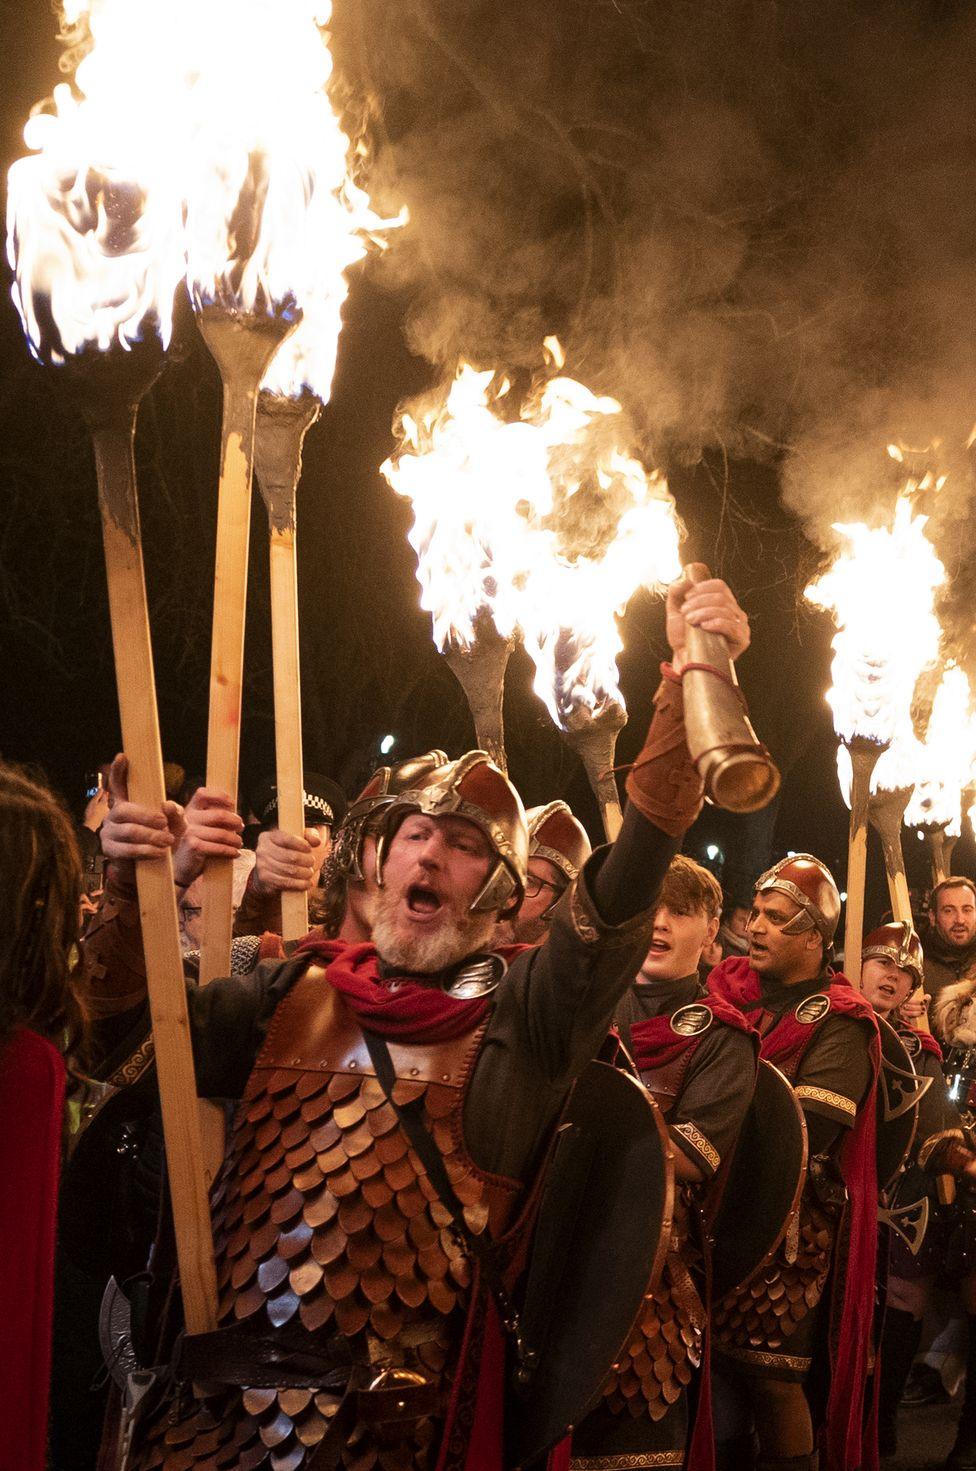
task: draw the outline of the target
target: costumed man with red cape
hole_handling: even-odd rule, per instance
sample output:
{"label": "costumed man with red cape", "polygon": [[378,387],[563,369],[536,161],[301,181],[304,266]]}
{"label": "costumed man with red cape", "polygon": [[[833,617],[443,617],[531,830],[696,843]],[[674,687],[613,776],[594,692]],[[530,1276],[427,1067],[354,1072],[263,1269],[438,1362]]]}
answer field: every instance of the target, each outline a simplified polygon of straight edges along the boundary
{"label": "costumed man with red cape", "polygon": [[[704,947],[715,940],[723,895],[712,874],[681,854],[673,859],[664,880],[649,949],[636,980],[617,1005],[616,1025],[628,1057],[665,1118],[673,1151],[676,1189],[670,1233],[660,1279],[646,1297],[637,1324],[603,1388],[603,1399],[573,1433],[572,1471],[628,1471],[632,1468],[706,1466],[712,1463],[706,1349],[707,1310],[703,1298],[701,1218],[707,1194],[721,1188],[722,1165],[731,1155],[754,1091],[758,1039],[739,1010],[704,988],[698,969]],[[688,1457],[690,1385],[704,1366],[705,1373],[692,1456]]]}
{"label": "costumed man with red cape", "polygon": [[[684,740],[681,684],[667,679],[658,693],[647,743],[628,780],[629,801],[618,841],[593,854],[557,907],[544,945],[490,949],[495,924],[522,901],[529,846],[524,810],[515,789],[481,751],[431,769],[387,806],[376,841],[372,944],[311,940],[292,958],[187,993],[199,1093],[238,1101],[224,1163],[212,1195],[219,1296],[219,1330],[179,1341],[168,1371],[141,1402],[128,1465],[141,1471],[221,1467],[223,1471],[459,1471],[502,1471],[502,1342],[491,1277],[512,1275],[522,1253],[534,1179],[572,1083],[603,1043],[617,1003],[647,952],[660,880],[701,803],[701,784]],[[680,668],[687,620],[724,635],[734,655],[748,645],[748,623],[725,584],[712,580],[669,592],[667,634]],[[123,884],[125,860],[177,837],[179,814],[151,812],[118,799],[103,839]],[[108,1047],[112,1028],[132,1028],[131,965],[113,981],[111,924],[97,928],[96,982]]]}
{"label": "costumed man with red cape", "polygon": [[789,1233],[769,1264],[713,1306],[714,1351],[722,1373],[750,1402],[760,1446],[759,1471],[858,1471],[876,1464],[875,1418],[864,1406],[871,1347],[877,1239],[877,1195],[875,1141],[875,1091],[880,1061],[878,1030],[872,1009],[845,977],[831,969],[832,944],[840,913],[840,895],[828,870],[817,858],[803,854],[782,860],[759,879],[749,919],[749,956],[724,960],[709,976],[709,987],[742,1010],[761,1033],[761,1053],[790,1079],[807,1121],[810,1165],[796,1233]]}
{"label": "costumed man with red cape", "polygon": [[[948,1094],[942,1067],[942,1050],[931,1032],[914,1027],[901,1013],[902,1006],[913,1007],[924,981],[924,957],[919,937],[909,923],[897,920],[875,929],[862,944],[861,992],[877,1013],[893,1026],[907,1052],[918,1077],[929,1081],[918,1102],[917,1126],[887,1219],[887,1277],[880,1357],[879,1411],[879,1450],[883,1456],[897,1453],[897,1409],[922,1336],[923,1319],[931,1302],[936,1276],[945,1264],[950,1247],[951,1217],[939,1207],[937,1176],[950,1174],[976,1184],[976,1155],[969,1146],[960,1115]],[[973,1464],[976,1441],[971,1420],[961,1431],[948,1464],[952,1471],[964,1471],[968,1454]]]}

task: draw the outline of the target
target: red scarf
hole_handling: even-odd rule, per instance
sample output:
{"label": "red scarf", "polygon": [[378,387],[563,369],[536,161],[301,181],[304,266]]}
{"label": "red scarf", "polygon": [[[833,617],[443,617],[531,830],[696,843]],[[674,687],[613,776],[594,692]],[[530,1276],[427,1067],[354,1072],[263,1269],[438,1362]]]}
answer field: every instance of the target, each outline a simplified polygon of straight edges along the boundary
{"label": "red scarf", "polygon": [[[853,1468],[871,1468],[877,1465],[876,1426],[874,1413],[864,1417],[864,1401],[872,1326],[877,1236],[876,1120],[875,1095],[880,1063],[880,1041],[874,1011],[841,973],[830,973],[824,993],[830,1001],[830,1014],[847,1015],[869,1028],[872,1077],[869,1091],[857,1112],[854,1126],[845,1132],[839,1158],[840,1171],[848,1192],[847,1222],[849,1226],[846,1262],[834,1275],[841,1288],[831,1305],[831,1381],[823,1437],[824,1471],[849,1471]],[[762,1040],[761,1056],[772,1062],[801,1059],[819,1026],[800,1023],[791,1009]],[[708,984],[739,1005],[760,1002],[761,981],[746,958],[728,958],[712,971]]]}
{"label": "red scarf", "polygon": [[0,1463],[20,1471],[44,1471],[46,1456],[53,1300],[54,1249],[65,1067],[57,1048],[31,1030],[19,1029],[0,1055],[0,1175],[3,1205],[0,1214],[0,1361],[4,1393],[0,1402]]}
{"label": "red scarf", "polygon": [[[327,968],[327,980],[341,995],[361,1026],[390,1040],[423,1043],[434,1043],[453,1040],[476,1028],[489,1013],[490,997],[462,1000],[449,995],[434,985],[424,983],[412,977],[380,979],[380,958],[372,943],[349,944],[336,940],[306,939],[295,952]],[[527,946],[498,946],[495,952],[509,962]]]}

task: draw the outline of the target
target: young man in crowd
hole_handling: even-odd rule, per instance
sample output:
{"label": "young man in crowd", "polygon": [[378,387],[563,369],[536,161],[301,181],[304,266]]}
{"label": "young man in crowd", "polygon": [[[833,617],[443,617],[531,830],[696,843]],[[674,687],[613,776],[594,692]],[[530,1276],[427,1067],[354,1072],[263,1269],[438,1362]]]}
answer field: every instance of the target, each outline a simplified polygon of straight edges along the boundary
{"label": "young man in crowd", "polygon": [[668,868],[655,914],[650,947],[635,981],[616,1006],[617,1029],[640,1078],[664,1115],[674,1152],[676,1194],[671,1240],[659,1286],[647,1297],[637,1328],[604,1387],[602,1401],[573,1434],[572,1466],[578,1471],[594,1468],[685,1467],[689,1435],[689,1387],[701,1366],[707,1311],[702,1299],[699,1269],[705,1245],[697,1226],[723,1161],[729,1158],[753,1094],[758,1042],[741,1013],[707,991],[698,978],[702,952],[715,940],[722,893],[712,874],[689,858],[678,855]]}
{"label": "young man in crowd", "polygon": [[[592,855],[556,908],[545,944],[524,951],[486,954],[497,924],[522,901],[528,855],[528,826],[515,788],[480,752],[436,767],[385,807],[377,835],[371,946],[312,941],[294,958],[187,993],[199,1092],[240,1100],[214,1202],[220,1329],[201,1343],[185,1337],[173,1378],[147,1408],[134,1436],[133,1471],[183,1471],[218,1463],[229,1471],[327,1471],[340,1465],[362,1471],[461,1465],[470,1450],[483,1470],[502,1465],[496,1337],[482,1275],[473,1279],[465,1239],[485,1235],[499,1244],[525,1207],[542,1148],[576,1076],[599,1048],[617,1003],[648,949],[659,886],[679,841],[701,805],[701,784],[684,743],[680,677],[688,623],[723,634],[735,655],[748,645],[748,622],[723,583],[711,580],[669,592],[667,626],[675,663],[664,669],[647,746],[628,777],[628,803],[618,841]],[[180,815],[135,807],[117,784],[104,842],[121,886],[131,882],[130,859],[154,855],[179,839]],[[146,1002],[133,988],[134,956],[120,972],[113,965],[111,927],[101,926],[95,993],[105,1031],[131,1026]],[[429,1174],[410,1141],[423,1135],[439,1153],[465,1228],[449,1231],[453,1208],[437,1173]]]}
{"label": "young man in crowd", "polygon": [[[930,1033],[916,1029],[901,1018],[900,1010],[918,993],[923,981],[923,956],[920,941],[910,925],[895,921],[872,932],[862,943],[861,990],[867,1002],[898,1032],[918,1074],[929,1082],[919,1101],[918,1121],[905,1173],[899,1183],[895,1205],[904,1208],[929,1202],[929,1215],[921,1245],[913,1250],[904,1234],[892,1228],[890,1238],[886,1301],[880,1358],[879,1453],[890,1456],[897,1453],[897,1408],[921,1338],[923,1319],[930,1303],[936,1274],[944,1263],[948,1244],[948,1224],[938,1210],[936,1175],[949,1174],[976,1181],[976,1155],[968,1146],[959,1114],[946,1093],[940,1045]],[[964,1409],[956,1448],[948,1463],[952,1471],[972,1471],[976,1466],[976,1401],[971,1396],[968,1412]],[[976,1285],[969,1279],[962,1288],[971,1312],[976,1303]],[[976,1350],[972,1380],[976,1384]]]}
{"label": "young man in crowd", "polygon": [[840,909],[840,895],[829,871],[817,858],[801,854],[781,861],[759,878],[749,918],[749,956],[724,960],[709,977],[710,988],[743,1011],[762,1036],[761,1055],[782,1070],[793,1084],[808,1124],[810,1166],[800,1210],[797,1241],[785,1240],[772,1260],[755,1277],[714,1305],[714,1341],[722,1372],[751,1408],[759,1441],[761,1471],[815,1471],[821,1445],[823,1471],[847,1471],[870,1462],[872,1447],[862,1443],[864,1392],[872,1329],[876,1242],[875,1087],[880,1055],[877,1024],[870,1006],[830,964]]}

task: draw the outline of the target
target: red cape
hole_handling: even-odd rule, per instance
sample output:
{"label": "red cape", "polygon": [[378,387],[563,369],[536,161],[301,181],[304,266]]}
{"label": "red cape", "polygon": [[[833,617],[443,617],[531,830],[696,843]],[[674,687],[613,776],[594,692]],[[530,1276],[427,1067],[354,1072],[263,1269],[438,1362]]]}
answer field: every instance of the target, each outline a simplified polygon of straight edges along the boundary
{"label": "red cape", "polygon": [[0,1466],[14,1471],[44,1471],[46,1456],[53,1297],[54,1252],[65,1068],[61,1054],[49,1042],[30,1030],[18,1029],[0,1056],[0,1179],[3,1183],[0,1213],[0,1361],[4,1394],[0,1398]]}
{"label": "red cape", "polygon": [[[841,973],[830,973],[826,991],[832,1014],[847,1015],[869,1029],[872,1078],[869,1091],[858,1110],[854,1126],[846,1131],[839,1158],[840,1171],[848,1191],[846,1256],[843,1264],[835,1264],[835,1292],[831,1307],[831,1381],[822,1441],[824,1471],[852,1471],[877,1465],[876,1423],[874,1413],[863,1414],[872,1334],[877,1239],[876,1116],[875,1095],[880,1064],[880,1041],[874,1011]],[[790,1010],[762,1040],[761,1056],[774,1063],[800,1059],[818,1030],[816,1025],[803,1024]],[[709,985],[737,1005],[760,1001],[760,979],[745,957],[725,960],[710,973]],[[843,1226],[837,1242],[840,1248],[844,1239]]]}

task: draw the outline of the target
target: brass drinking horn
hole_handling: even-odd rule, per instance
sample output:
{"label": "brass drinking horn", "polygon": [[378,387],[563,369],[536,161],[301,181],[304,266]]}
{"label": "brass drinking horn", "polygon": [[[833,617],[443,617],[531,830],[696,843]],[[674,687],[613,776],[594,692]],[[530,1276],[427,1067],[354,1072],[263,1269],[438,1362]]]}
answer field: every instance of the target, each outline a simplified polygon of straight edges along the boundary
{"label": "brass drinking horn", "polygon": [[[751,725],[724,636],[689,625],[685,649],[686,667],[682,675],[686,735],[689,750],[705,785],[706,795],[717,806],[739,814],[759,810],[771,801],[780,787],[779,771]],[[703,563],[690,563],[683,571],[689,583],[701,583],[712,575]]]}

